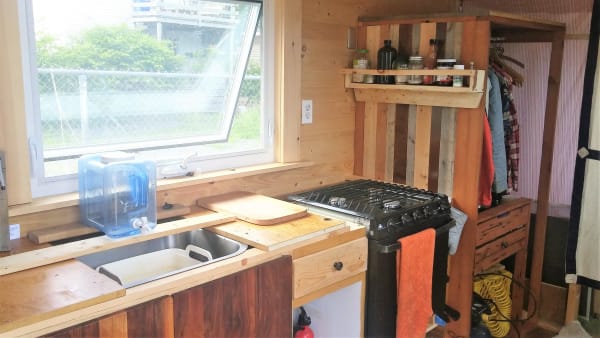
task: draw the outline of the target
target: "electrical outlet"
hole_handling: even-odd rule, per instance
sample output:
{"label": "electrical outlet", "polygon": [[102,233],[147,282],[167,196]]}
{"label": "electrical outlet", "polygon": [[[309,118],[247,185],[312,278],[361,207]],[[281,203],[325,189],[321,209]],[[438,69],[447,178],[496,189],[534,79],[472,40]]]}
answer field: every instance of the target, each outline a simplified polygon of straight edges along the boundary
{"label": "electrical outlet", "polygon": [[302,100],[302,124],[310,124],[312,123],[313,115],[313,105],[312,100]]}

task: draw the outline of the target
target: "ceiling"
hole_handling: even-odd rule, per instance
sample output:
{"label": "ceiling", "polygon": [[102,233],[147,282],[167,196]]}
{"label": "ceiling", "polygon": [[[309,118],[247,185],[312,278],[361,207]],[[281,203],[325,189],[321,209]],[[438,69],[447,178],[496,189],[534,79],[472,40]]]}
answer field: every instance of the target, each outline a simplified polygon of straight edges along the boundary
{"label": "ceiling", "polygon": [[464,9],[473,8],[483,8],[516,13],[533,13],[537,12],[554,13],[588,12],[591,12],[593,0],[463,0]]}

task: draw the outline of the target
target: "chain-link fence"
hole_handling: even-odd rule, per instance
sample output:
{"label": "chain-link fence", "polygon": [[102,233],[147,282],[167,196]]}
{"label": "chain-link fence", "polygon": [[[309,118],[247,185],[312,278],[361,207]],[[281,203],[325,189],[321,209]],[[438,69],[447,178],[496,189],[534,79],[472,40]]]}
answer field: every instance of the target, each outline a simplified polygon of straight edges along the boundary
{"label": "chain-link fence", "polygon": [[45,149],[55,149],[117,143],[146,142],[161,139],[173,139],[195,137],[210,139],[211,136],[230,126],[231,121],[226,121],[225,114],[231,99],[238,103],[238,110],[243,111],[244,107],[239,106],[251,102],[260,102],[260,76],[246,76],[243,82],[239,99],[230,97],[232,84],[229,76],[194,74],[140,72],[71,70],[59,69],[38,69],[42,135]]}

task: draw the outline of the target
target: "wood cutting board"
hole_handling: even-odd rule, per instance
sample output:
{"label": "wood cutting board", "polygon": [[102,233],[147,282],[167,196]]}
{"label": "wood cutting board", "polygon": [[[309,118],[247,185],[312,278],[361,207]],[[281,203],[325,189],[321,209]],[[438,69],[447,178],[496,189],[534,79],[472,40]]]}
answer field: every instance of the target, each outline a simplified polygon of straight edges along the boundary
{"label": "wood cutting board", "polygon": [[349,227],[343,221],[326,218],[317,215],[309,214],[308,216],[279,224],[266,227],[242,221],[237,221],[211,227],[210,230],[219,234],[244,243],[265,251],[270,251],[324,234]]}
{"label": "wood cutting board", "polygon": [[0,333],[30,324],[62,314],[120,297],[125,295],[125,289],[116,282],[101,274],[77,260],[73,259],[37,268],[0,276]]}
{"label": "wood cutting board", "polygon": [[218,212],[225,212],[235,216],[239,219],[258,225],[272,225],[303,217],[307,215],[307,209],[301,206],[266,196],[242,191],[237,191],[219,195],[203,198],[197,200],[197,205]]}

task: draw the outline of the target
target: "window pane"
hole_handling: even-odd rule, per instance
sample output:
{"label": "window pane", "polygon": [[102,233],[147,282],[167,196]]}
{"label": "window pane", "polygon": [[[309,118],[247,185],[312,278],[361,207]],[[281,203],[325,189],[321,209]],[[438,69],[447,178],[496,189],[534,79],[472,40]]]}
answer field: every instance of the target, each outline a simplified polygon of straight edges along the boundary
{"label": "window pane", "polygon": [[202,158],[265,150],[264,111],[262,107],[262,44],[259,26],[260,3],[239,1],[162,0],[52,0],[32,0],[37,60],[38,121],[40,125],[46,177],[76,172],[74,159],[83,154],[114,150],[134,151],[157,160],[170,160],[198,153]]}

